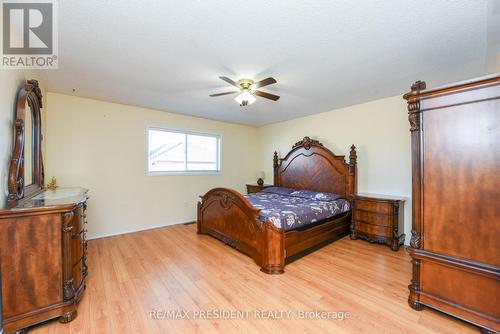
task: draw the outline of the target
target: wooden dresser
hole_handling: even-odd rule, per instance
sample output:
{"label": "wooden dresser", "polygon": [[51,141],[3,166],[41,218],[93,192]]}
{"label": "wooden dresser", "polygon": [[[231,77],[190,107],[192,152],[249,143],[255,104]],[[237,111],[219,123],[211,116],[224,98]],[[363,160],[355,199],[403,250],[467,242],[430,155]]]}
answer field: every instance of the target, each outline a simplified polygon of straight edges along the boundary
{"label": "wooden dresser", "polygon": [[373,242],[381,243],[389,245],[393,251],[398,251],[401,244],[404,242],[405,234],[401,233],[404,229],[404,198],[384,195],[360,194],[353,197],[353,212],[350,237],[353,239],[361,238]]}
{"label": "wooden dresser", "polygon": [[47,190],[31,198],[25,198],[12,208],[0,211],[0,256],[2,279],[4,328],[6,332],[14,332],[53,318],[59,318],[60,322],[70,322],[76,315],[76,304],[80,299],[85,288],[85,280],[87,273],[85,227],[85,212],[87,204],[87,190],[80,188],[64,188],[53,191]]}
{"label": "wooden dresser", "polygon": [[28,80],[17,92],[16,117],[14,124],[12,152],[8,177],[8,187],[7,208],[0,210],[0,271],[2,275],[1,283],[4,330],[9,333],[25,333],[30,326],[55,318],[64,323],[75,319],[77,303],[80,299],[85,288],[85,280],[87,273],[85,229],[85,212],[87,205],[87,190],[82,188],[60,188],[56,190],[45,190],[44,171],[42,156],[42,94],[37,80]]}
{"label": "wooden dresser", "polygon": [[272,187],[272,185],[266,184],[261,185],[255,184],[246,184],[247,192],[248,194],[253,193],[261,192],[264,189],[270,187]]}
{"label": "wooden dresser", "polygon": [[408,104],[412,151],[412,232],[409,250],[413,265],[413,277],[409,286],[409,305],[416,310],[421,310],[426,305],[477,325],[483,333],[500,332],[500,76],[484,78],[447,86],[440,89],[426,90],[425,83],[418,80],[404,97]]}

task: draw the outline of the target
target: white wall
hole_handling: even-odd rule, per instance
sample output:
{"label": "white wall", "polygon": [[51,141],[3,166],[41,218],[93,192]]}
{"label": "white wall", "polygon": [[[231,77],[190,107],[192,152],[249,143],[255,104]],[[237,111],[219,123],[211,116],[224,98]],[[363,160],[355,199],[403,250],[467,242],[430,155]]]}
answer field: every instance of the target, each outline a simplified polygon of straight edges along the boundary
{"label": "white wall", "polygon": [[[13,127],[15,115],[15,107],[17,99],[17,95],[18,91],[26,81],[28,79],[36,78],[36,75],[28,71],[12,70],[1,70],[0,77],[0,208],[5,206],[8,193],[7,182],[9,167],[12,152],[13,136]],[[43,121],[44,109],[42,109],[42,123]]]}
{"label": "white wall", "polygon": [[282,158],[291,149],[291,145],[305,136],[320,140],[324,145],[338,155],[345,155],[348,160],[349,147],[353,144],[357,147],[358,163],[358,192],[381,194],[396,195],[408,198],[405,204],[405,233],[408,242],[411,228],[411,204],[409,199],[411,195],[411,163],[410,136],[406,105],[401,96],[395,96],[366,103],[265,126],[258,129],[259,147],[259,155],[258,159],[260,168],[265,171],[268,181],[272,181],[272,159],[273,151],[277,150]]}
{"label": "white wall", "polygon": [[500,1],[494,0],[489,0],[487,6],[487,17],[486,22],[487,26],[486,61],[486,69],[488,73],[496,73],[500,72]]}
{"label": "white wall", "polygon": [[[246,182],[254,180],[257,167],[256,128],[129,106],[58,94],[48,93],[45,174],[48,181],[54,175],[61,186],[81,186],[89,189],[90,199],[88,213],[89,224],[88,229],[91,238],[183,222],[194,221],[196,217],[196,204],[198,197],[213,187],[224,186],[244,191]],[[221,134],[222,173],[218,175],[194,176],[146,176],[146,128],[149,125]]]}

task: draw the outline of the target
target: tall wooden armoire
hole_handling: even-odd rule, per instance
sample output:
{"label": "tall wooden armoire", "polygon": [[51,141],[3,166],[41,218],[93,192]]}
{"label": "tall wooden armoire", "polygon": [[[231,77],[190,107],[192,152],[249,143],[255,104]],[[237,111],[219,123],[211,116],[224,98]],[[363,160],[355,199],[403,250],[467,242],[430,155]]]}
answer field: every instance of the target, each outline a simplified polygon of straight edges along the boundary
{"label": "tall wooden armoire", "polygon": [[413,276],[410,286],[409,303],[416,311],[428,306],[477,325],[483,333],[500,332],[500,76],[491,76],[431,90],[425,90],[425,83],[418,80],[404,97],[408,104],[412,151],[412,212],[413,226],[409,251],[413,266]]}

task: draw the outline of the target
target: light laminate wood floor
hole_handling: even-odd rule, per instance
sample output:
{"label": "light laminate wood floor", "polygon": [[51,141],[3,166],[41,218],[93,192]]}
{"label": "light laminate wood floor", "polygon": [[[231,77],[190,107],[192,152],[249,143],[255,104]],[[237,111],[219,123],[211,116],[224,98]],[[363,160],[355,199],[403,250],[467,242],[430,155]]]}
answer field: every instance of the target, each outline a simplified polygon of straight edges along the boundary
{"label": "light laminate wood floor", "polygon": [[[79,306],[77,319],[67,325],[51,321],[36,327],[29,333],[142,333],[399,333],[446,333],[455,334],[478,333],[476,327],[429,309],[417,313],[406,304],[411,272],[409,257],[403,247],[396,254],[387,247],[345,237],[288,265],[283,275],[272,276],[261,273],[251,259],[210,236],[196,236],[196,225],[177,225],[169,227],[89,241],[89,274],[86,291]],[[344,320],[326,319],[303,320],[298,318],[302,311],[329,311],[322,317],[335,317],[334,311],[350,312],[350,317]],[[161,320],[150,318],[152,311],[182,311],[176,315],[183,316],[185,310],[189,319]],[[227,316],[230,311],[239,311],[243,319],[200,319],[200,310]],[[155,313],[161,319],[175,314]]]}

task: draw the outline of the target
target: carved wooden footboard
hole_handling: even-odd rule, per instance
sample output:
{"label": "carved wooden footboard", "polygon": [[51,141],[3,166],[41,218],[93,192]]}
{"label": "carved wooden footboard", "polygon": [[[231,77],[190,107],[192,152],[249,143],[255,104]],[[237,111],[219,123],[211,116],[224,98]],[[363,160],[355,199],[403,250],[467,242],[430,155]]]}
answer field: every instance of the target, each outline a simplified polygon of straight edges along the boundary
{"label": "carved wooden footboard", "polygon": [[284,248],[284,230],[276,227],[270,222],[262,222],[258,220],[260,210],[255,208],[238,192],[230,189],[220,188],[215,188],[206,193],[198,204],[197,230],[199,234],[209,234],[221,240],[227,244],[251,256],[256,263],[261,267],[261,271],[271,274],[283,273],[285,253]]}

